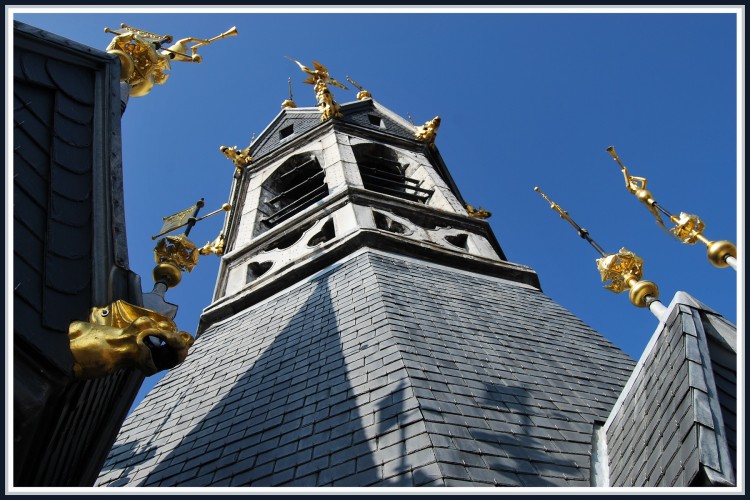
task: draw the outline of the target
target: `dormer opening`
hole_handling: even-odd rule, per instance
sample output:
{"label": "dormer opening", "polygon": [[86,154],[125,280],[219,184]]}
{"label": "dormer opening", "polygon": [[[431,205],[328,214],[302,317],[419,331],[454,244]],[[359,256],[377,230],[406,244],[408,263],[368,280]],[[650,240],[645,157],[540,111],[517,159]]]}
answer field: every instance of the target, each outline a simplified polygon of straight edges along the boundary
{"label": "dormer opening", "polygon": [[407,165],[401,163],[395,150],[379,144],[359,144],[352,147],[365,189],[386,194],[421,203],[426,203],[434,191],[420,187],[420,181],[407,177],[405,173]]}
{"label": "dormer opening", "polygon": [[328,187],[325,181],[325,173],[314,154],[310,153],[304,153],[293,156],[283,163],[262,185],[258,211],[258,223],[255,230],[255,235],[262,233],[305,209],[312,204],[328,195]]}
{"label": "dormer opening", "polygon": [[379,128],[383,128],[384,130],[385,126],[383,120],[381,117],[373,114],[368,114],[367,116],[370,124],[375,126]]}
{"label": "dormer opening", "polygon": [[279,139],[281,140],[286,138],[290,136],[294,133],[294,126],[295,125],[291,124],[286,127],[282,128],[279,132]]}

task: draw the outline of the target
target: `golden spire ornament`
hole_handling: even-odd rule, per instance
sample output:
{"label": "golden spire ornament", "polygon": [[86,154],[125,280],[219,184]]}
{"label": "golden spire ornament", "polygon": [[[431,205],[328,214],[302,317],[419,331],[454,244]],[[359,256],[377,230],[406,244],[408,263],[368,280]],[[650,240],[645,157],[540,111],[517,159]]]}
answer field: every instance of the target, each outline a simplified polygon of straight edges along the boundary
{"label": "golden spire ornament", "polygon": [[352,84],[352,85],[358,89],[358,92],[356,96],[357,99],[360,100],[372,99],[371,93],[358,84],[352,79],[348,76],[346,76],[346,80]]}
{"label": "golden spire ornament", "polygon": [[296,108],[297,106],[295,102],[294,103],[292,92],[291,77],[288,78],[289,99],[283,101],[281,105],[281,109]]}
{"label": "golden spire ornament", "polygon": [[296,63],[303,72],[309,75],[303,83],[313,84],[318,107],[321,112],[321,121],[325,121],[334,118],[342,118],[343,116],[340,110],[340,105],[334,101],[333,96],[328,87],[329,84],[347,90],[347,87],[331,77],[326,67],[321,64],[317,61],[313,61],[314,70],[308,67],[296,60],[286,56],[290,60]]}
{"label": "golden spire ornament", "polygon": [[563,219],[570,223],[582,238],[589,242],[594,249],[602,256],[596,261],[602,282],[606,283],[604,287],[615,293],[620,293],[629,289],[629,299],[632,304],[638,307],[647,307],[655,316],[661,320],[666,309],[659,300],[659,291],[657,285],[650,281],[642,279],[643,273],[643,260],[635,254],[623,247],[617,254],[610,254],[604,251],[590,236],[588,231],[577,224],[564,209],[549,198],[539,187],[535,187],[534,191],[538,192]]}
{"label": "golden spire ornament", "polygon": [[[712,241],[703,235],[705,224],[695,215],[682,212],[678,215],[673,215],[657,203],[650,191],[646,190],[647,178],[631,176],[617,154],[614,147],[610,146],[607,151],[619,165],[625,180],[626,188],[640,200],[656,218],[658,224],[665,230],[683,243],[692,245],[699,241],[707,246],[707,257],[710,263],[716,267],[732,267],[736,272],[736,246],[728,240]],[[676,226],[668,230],[662,221],[661,214],[665,215]]]}
{"label": "golden spire ornament", "polygon": [[[122,23],[120,29],[115,30],[105,27],[103,31],[116,35],[105,50],[119,58],[121,69],[120,80],[129,86],[129,96],[136,97],[147,95],[155,85],[162,85],[168,80],[171,61],[201,63],[202,57],[196,52],[199,48],[220,39],[238,35],[236,27],[232,27],[227,31],[210,39],[202,39],[190,37],[181,39],[176,43],[165,48],[164,44],[171,44],[173,40],[172,35],[162,35],[145,31]],[[188,47],[188,43],[196,43]]]}

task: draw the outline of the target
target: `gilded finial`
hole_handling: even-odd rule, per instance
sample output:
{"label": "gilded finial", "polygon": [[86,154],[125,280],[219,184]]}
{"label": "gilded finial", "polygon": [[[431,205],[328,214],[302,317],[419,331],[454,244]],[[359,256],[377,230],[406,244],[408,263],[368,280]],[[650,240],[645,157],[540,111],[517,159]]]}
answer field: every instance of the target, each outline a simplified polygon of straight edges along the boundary
{"label": "gilded finial", "polygon": [[437,131],[441,123],[441,118],[437,116],[431,120],[427,121],[424,125],[416,127],[415,133],[415,137],[418,141],[425,142],[431,145],[435,143],[434,142],[436,137]]}
{"label": "gilded finial", "polygon": [[[103,29],[107,33],[116,35],[105,50],[109,53],[119,57],[121,69],[120,80],[130,85],[129,95],[135,97],[142,96],[148,94],[154,85],[161,85],[165,83],[170,75],[166,72],[171,69],[170,61],[201,63],[202,59],[201,55],[197,53],[198,48],[209,44],[222,38],[238,35],[236,27],[232,27],[227,31],[211,39],[202,39],[190,37],[181,39],[176,43],[166,48],[162,45],[171,44],[173,39],[171,35],[160,35],[129,26],[123,23],[120,30]],[[189,47],[185,44],[194,42],[196,44]]]}
{"label": "gilded finial", "polygon": [[347,87],[331,77],[326,67],[316,61],[313,62],[314,70],[308,67],[296,60],[286,56],[290,60],[296,63],[302,71],[308,75],[307,79],[303,83],[313,84],[318,107],[321,112],[321,121],[325,121],[333,118],[342,118],[341,108],[339,104],[335,102],[333,96],[328,87],[329,84],[347,90]]}
{"label": "gilded finial", "polygon": [[296,108],[297,106],[295,102],[293,100],[292,92],[291,77],[289,77],[288,80],[289,95],[289,99],[283,101],[281,105],[282,110],[283,109],[292,108]]}
{"label": "gilded finial", "polygon": [[372,99],[371,93],[358,84],[352,79],[348,76],[346,76],[346,80],[350,82],[353,86],[357,88],[359,91],[355,97],[359,100]]}
{"label": "gilded finial", "polygon": [[[678,215],[673,215],[656,202],[651,192],[645,189],[647,181],[645,178],[631,176],[615,151],[614,146],[609,146],[607,151],[619,165],[625,178],[626,188],[642,202],[656,218],[659,225],[666,231],[685,244],[694,244],[699,241],[706,245],[708,251],[707,258],[712,265],[720,268],[729,266],[736,270],[736,246],[731,242],[726,240],[716,241],[711,241],[703,235],[705,225],[697,216],[683,212]],[[675,225],[671,230],[667,228],[662,221],[660,212],[669,218]]]}
{"label": "gilded finial", "polygon": [[465,207],[469,216],[474,218],[483,219],[489,218],[492,214],[488,211],[482,208],[481,207],[477,209],[471,205],[467,204],[466,203]]}
{"label": "gilded finial", "polygon": [[588,231],[580,227],[569,215],[565,210],[549,198],[539,187],[533,188],[549,203],[551,208],[572,225],[583,239],[586,239],[601,256],[596,262],[603,282],[608,283],[603,286],[616,294],[628,289],[630,302],[637,307],[649,307],[653,302],[658,301],[658,288],[655,283],[641,279],[643,274],[643,260],[632,252],[624,248],[615,254],[608,254],[591,238]]}

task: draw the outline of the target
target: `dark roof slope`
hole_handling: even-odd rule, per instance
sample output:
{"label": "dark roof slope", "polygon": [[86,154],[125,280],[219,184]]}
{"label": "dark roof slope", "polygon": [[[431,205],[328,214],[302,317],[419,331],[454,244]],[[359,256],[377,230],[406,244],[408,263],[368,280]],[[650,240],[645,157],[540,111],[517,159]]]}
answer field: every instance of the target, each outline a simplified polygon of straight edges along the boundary
{"label": "dark roof slope", "polygon": [[606,426],[608,455],[610,471],[609,482],[611,486],[688,486],[733,485],[734,479],[736,408],[736,354],[734,344],[734,328],[712,311],[685,294],[680,294],[673,304],[668,320],[656,336],[652,347],[636,370]]}
{"label": "dark roof slope", "polygon": [[371,251],[362,251],[315,277],[208,328],[197,341],[186,361],[163,379],[125,423],[98,482],[103,485],[184,486],[440,486],[444,485],[501,486],[588,486],[593,422],[605,419],[634,365],[630,358],[534,287]]}

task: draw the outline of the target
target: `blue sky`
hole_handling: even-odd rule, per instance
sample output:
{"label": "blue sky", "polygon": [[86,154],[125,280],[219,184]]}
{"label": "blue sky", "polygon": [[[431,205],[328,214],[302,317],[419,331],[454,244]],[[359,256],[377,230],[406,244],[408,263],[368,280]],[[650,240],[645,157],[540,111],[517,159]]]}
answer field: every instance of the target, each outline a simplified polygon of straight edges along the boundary
{"label": "blue sky", "polygon": [[[166,8],[163,13],[115,8],[86,15],[67,9],[51,14],[18,12],[13,18],[101,50],[112,40],[103,30],[125,24],[176,37],[213,37],[236,25],[240,35],[201,48],[202,64],[173,63],[170,80],[145,97],[131,98],[122,121],[126,219],[131,268],[142,277],[144,292],[152,289],[153,243],[150,237],[161,228],[161,218],[206,198],[205,214],[228,200],[234,166],[218,151],[221,145],[245,147],[280,112],[280,103],[288,97],[287,78],[292,77],[294,98],[299,106],[315,106],[314,91],[287,55],[308,65],[319,59],[340,82],[349,74],[387,108],[420,124],[438,114],[442,119],[436,144],[466,201],[494,213],[489,221],[509,260],[530,266],[538,272],[544,291],[637,360],[658,323],[648,311],[630,306],[625,292],[618,296],[602,288],[595,262],[598,254],[532,190],[538,185],[611,253],[625,246],[645,260],[645,278],[657,282],[665,305],[679,289],[688,292],[732,321],[738,322],[738,273],[709,265],[703,245],[682,245],[659,229],[646,209],[625,189],[621,172],[605,149],[613,144],[633,175],[644,176],[657,201],[671,212],[697,213],[706,224],[706,236],[744,245],[744,192],[738,161],[737,18],[726,10],[703,9],[698,13],[662,10],[604,8],[587,13],[497,10],[491,13],[466,10],[447,13],[366,12],[360,7],[343,14],[316,10],[312,13],[209,12],[185,14]],[[211,302],[219,259],[209,255],[166,296],[181,307],[175,320],[180,328],[194,334],[201,310]],[[199,246],[216,236],[223,220],[218,216],[200,223],[190,235]],[[338,102],[355,101],[356,90],[332,89]],[[149,377],[138,399],[159,379]]]}

